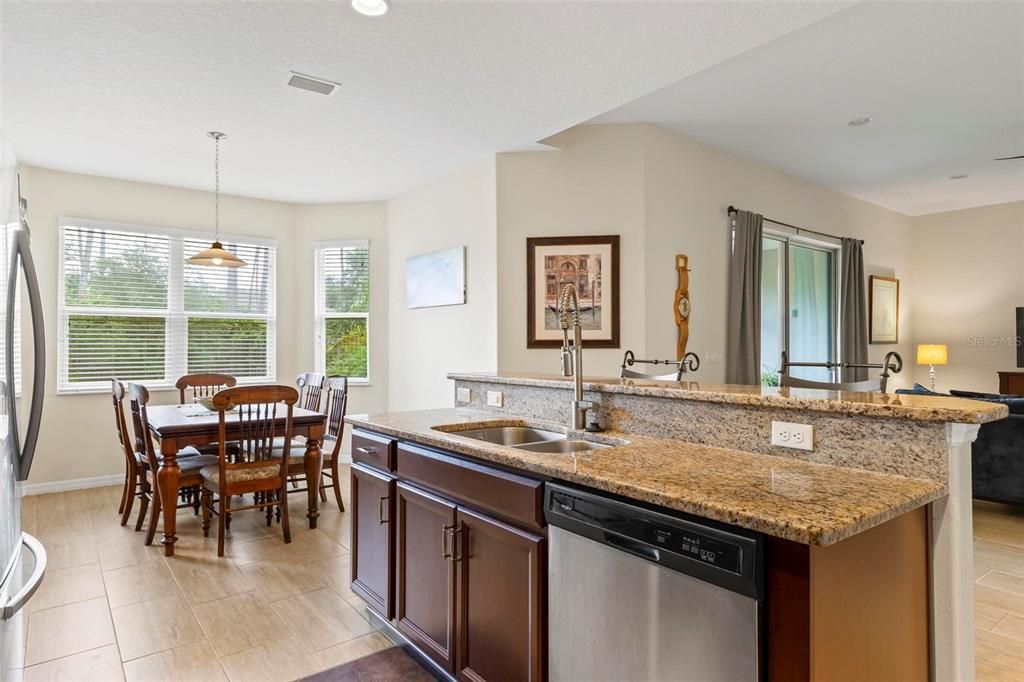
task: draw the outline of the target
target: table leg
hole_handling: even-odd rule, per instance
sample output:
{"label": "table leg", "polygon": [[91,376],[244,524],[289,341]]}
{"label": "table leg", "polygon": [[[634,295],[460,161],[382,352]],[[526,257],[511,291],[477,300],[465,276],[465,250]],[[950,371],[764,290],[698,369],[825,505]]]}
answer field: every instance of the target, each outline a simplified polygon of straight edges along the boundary
{"label": "table leg", "polygon": [[317,520],[319,516],[319,484],[321,479],[322,459],[322,453],[320,447],[319,439],[311,436],[307,438],[304,456],[304,467],[306,475],[308,506],[307,517],[309,521],[309,528],[313,529],[317,528]]}
{"label": "table leg", "polygon": [[162,449],[163,458],[157,474],[157,486],[161,501],[163,520],[163,533],[161,541],[165,548],[165,556],[174,556],[174,544],[177,540],[176,532],[176,517],[178,501],[180,470],[176,460],[177,446],[169,446],[166,450]]}

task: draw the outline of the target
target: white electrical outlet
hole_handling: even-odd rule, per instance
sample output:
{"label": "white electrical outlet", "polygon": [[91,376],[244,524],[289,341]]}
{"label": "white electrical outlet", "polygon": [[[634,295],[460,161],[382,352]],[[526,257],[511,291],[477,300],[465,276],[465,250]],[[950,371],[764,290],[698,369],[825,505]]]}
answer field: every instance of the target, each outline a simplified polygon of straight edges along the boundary
{"label": "white electrical outlet", "polygon": [[771,445],[810,451],[814,450],[813,435],[813,426],[810,425],[776,421],[772,421]]}
{"label": "white electrical outlet", "polygon": [[487,391],[487,405],[493,407],[503,407],[504,397],[502,392],[498,391]]}
{"label": "white electrical outlet", "polygon": [[708,349],[706,352],[706,357],[708,362],[721,362],[724,360],[723,353],[722,349]]}
{"label": "white electrical outlet", "polygon": [[466,387],[460,387],[456,389],[456,401],[462,403],[467,403],[471,402],[471,389]]}

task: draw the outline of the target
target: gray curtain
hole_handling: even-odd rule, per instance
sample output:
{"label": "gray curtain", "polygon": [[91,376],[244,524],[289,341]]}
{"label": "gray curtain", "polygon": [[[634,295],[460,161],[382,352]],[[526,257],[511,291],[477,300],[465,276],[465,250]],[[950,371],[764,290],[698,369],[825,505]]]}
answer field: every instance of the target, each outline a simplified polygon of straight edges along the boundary
{"label": "gray curtain", "polygon": [[761,365],[760,352],[762,248],[762,234],[763,216],[749,211],[739,211],[732,216],[733,240],[729,276],[726,364],[726,381],[733,384],[760,384]]}
{"label": "gray curtain", "polygon": [[[868,363],[868,337],[869,333],[868,306],[862,244],[856,239],[842,238],[841,261],[840,348],[842,362]],[[843,370],[842,382],[862,381],[869,378],[869,369],[848,368]]]}

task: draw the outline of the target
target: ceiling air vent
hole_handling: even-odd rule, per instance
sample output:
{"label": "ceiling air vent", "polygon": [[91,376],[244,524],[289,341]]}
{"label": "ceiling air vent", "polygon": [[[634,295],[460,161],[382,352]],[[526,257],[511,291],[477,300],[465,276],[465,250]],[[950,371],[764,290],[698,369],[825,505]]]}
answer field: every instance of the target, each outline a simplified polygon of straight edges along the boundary
{"label": "ceiling air vent", "polygon": [[332,95],[340,84],[335,82],[293,72],[289,72],[285,85],[327,96]]}

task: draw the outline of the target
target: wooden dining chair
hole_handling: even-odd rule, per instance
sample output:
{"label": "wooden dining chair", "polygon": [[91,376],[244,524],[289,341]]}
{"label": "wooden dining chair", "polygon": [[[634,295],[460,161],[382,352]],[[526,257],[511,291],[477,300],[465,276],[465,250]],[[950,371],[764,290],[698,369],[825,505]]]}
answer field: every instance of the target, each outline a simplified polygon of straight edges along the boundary
{"label": "wooden dining chair", "polygon": [[[150,399],[149,390],[143,384],[129,383],[122,384],[130,405],[134,438],[134,450],[139,481],[140,509],[135,529],[140,531],[148,508],[152,508],[145,540],[145,545],[151,545],[159,522],[162,506],[156,479],[162,457],[156,452],[152,435],[148,427],[147,407]],[[177,462],[180,469],[178,496],[184,490],[187,494],[182,503],[176,504],[177,508],[191,508],[198,513],[199,494],[202,481],[199,474],[202,468],[216,463],[216,456],[201,454],[193,448],[184,448],[178,454]]]}
{"label": "wooden dining chair", "polygon": [[[136,499],[141,498],[145,477],[142,467],[144,458],[135,448],[135,442],[128,430],[124,407],[124,401],[126,394],[125,384],[117,379],[112,379],[112,399],[116,432],[125,462],[125,478],[118,512],[121,516],[121,526],[127,525]],[[192,457],[201,454],[195,447],[187,446],[178,452],[178,458]]]}
{"label": "wooden dining chair", "polygon": [[315,372],[305,372],[298,375],[296,379],[296,384],[299,394],[298,407],[315,412],[320,410],[321,398],[324,390],[325,382],[325,378],[323,374]]}
{"label": "wooden dining chair", "polygon": [[[321,502],[327,500],[326,489],[332,487],[339,510],[344,511],[345,507],[342,499],[339,478],[338,465],[345,424],[344,420],[347,408],[348,388],[348,377],[332,377],[325,380],[327,426],[324,441],[321,448],[323,460],[321,475],[318,485]],[[293,486],[289,493],[305,492],[309,488],[296,486],[301,482],[309,483],[306,479],[304,459],[300,457],[294,457],[289,464],[288,474]],[[324,478],[329,478],[331,482],[326,484]],[[275,457],[279,452],[275,447]]]}
{"label": "wooden dining chair", "polygon": [[179,392],[179,404],[184,404],[203,398],[211,398],[221,390],[235,386],[237,382],[236,378],[232,375],[217,373],[199,373],[180,376],[175,385]]}
{"label": "wooden dining chair", "polygon": [[[299,397],[297,390],[289,386],[266,385],[232,388],[221,391],[213,397],[213,403],[219,414],[219,443],[225,444],[229,422],[233,430],[238,430],[231,436],[239,447],[238,457],[231,457],[225,447],[221,445],[216,464],[201,468],[203,524],[204,535],[208,536],[211,517],[214,513],[218,516],[218,556],[224,556],[225,534],[231,513],[251,509],[264,509],[269,527],[275,509],[281,521],[285,544],[291,541],[286,490],[286,474],[290,460],[293,409]],[[274,443],[276,437],[284,438],[280,457],[273,457]],[[241,505],[233,506],[234,497],[252,493],[253,504],[247,504],[243,496]],[[276,423],[282,415],[285,419],[283,427]],[[215,493],[217,507],[214,511]]]}

